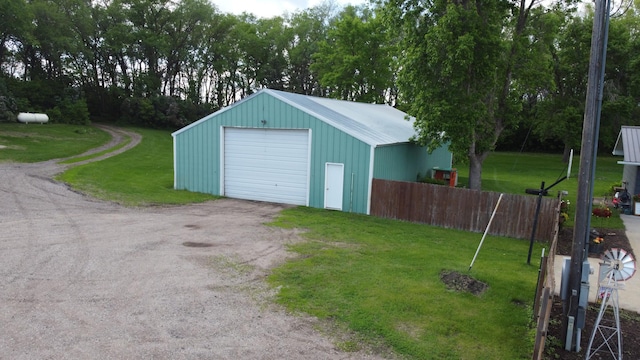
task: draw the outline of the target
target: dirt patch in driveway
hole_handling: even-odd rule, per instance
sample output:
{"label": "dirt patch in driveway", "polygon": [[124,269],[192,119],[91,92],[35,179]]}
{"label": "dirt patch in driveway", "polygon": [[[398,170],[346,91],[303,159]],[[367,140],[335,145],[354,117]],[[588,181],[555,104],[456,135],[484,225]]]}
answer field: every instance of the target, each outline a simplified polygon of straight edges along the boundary
{"label": "dirt patch in driveway", "polygon": [[269,270],[287,259],[286,245],[300,240],[296,231],[264,226],[283,209],[284,205],[225,199],[187,206],[131,208],[96,200],[69,190],[65,185],[52,181],[51,176],[65,168],[53,161],[34,164],[0,164],[0,216],[3,228],[0,232],[0,295],[3,306],[0,312],[0,354],[11,359],[56,358],[277,359],[343,359],[382,358],[365,351],[346,353],[339,351],[328,337],[317,331],[318,320],[290,315],[272,302],[274,293],[263,281]]}

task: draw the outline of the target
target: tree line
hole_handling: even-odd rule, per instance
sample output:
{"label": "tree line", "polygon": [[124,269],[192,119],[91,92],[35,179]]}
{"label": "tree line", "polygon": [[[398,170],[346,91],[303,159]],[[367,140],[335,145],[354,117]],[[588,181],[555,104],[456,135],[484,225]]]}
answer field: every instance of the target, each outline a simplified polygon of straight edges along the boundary
{"label": "tree line", "polygon": [[[0,121],[14,121],[18,111],[47,112],[52,121],[74,123],[97,121],[123,121],[138,125],[176,129],[264,88],[363,102],[388,103],[416,117],[418,126],[416,141],[432,146],[439,145],[437,139],[450,142],[453,152],[480,169],[485,156],[495,148],[506,150],[564,151],[579,149],[585,101],[593,12],[569,0],[539,5],[536,0],[375,0],[365,6],[340,8],[330,1],[309,9],[270,18],[222,13],[207,0],[3,0],[0,4]],[[610,24],[600,137],[600,150],[611,151],[621,125],[639,124],[640,78],[640,23],[636,4],[627,3],[615,9]]]}
{"label": "tree line", "polygon": [[[265,19],[248,14],[236,15],[222,13],[206,0],[117,0],[96,2],[87,0],[5,0],[0,5],[0,51],[2,118],[11,121],[17,111],[57,111],[56,121],[87,122],[89,117],[101,119],[125,119],[138,124],[166,127],[181,126],[265,87],[318,96],[333,96],[356,101],[383,102],[388,96],[391,72],[384,36],[378,33],[372,11],[350,7],[340,10],[330,3],[289,15]],[[348,56],[337,55],[334,50],[349,52]]]}

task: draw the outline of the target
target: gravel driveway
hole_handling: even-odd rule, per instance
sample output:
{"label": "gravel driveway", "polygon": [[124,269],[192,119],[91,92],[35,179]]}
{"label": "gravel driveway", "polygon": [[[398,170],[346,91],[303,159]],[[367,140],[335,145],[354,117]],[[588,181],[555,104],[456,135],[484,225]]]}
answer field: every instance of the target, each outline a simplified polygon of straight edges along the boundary
{"label": "gravel driveway", "polygon": [[270,268],[286,259],[285,245],[298,240],[295,231],[262,226],[283,209],[282,205],[226,199],[188,206],[129,208],[97,200],[72,191],[50,178],[64,167],[52,161],[34,164],[0,163],[0,359],[195,359],[373,359],[379,357],[362,353],[344,353],[337,350],[331,341],[314,330],[317,320],[289,315],[271,302],[273,293],[262,281]]}

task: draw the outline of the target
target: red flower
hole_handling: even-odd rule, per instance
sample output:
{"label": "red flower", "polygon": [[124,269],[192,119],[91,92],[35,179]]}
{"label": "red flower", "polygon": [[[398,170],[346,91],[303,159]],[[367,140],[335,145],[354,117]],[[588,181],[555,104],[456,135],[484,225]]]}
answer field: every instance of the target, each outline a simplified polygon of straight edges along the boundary
{"label": "red flower", "polygon": [[603,207],[597,207],[599,208],[595,208],[592,210],[592,214],[597,217],[602,217],[609,218],[612,214],[611,210],[609,208]]}

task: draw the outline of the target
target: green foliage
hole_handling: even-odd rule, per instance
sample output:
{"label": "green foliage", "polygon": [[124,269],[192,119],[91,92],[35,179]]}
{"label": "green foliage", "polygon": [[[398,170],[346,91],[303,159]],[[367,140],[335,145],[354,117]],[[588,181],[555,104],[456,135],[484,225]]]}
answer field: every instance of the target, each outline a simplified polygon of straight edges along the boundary
{"label": "green foliage", "polygon": [[470,276],[489,284],[489,289],[481,296],[448,290],[439,278],[444,269],[466,273],[480,237],[476,234],[365,216],[300,207],[283,211],[273,225],[307,229],[307,241],[290,246],[299,257],[274,270],[268,281],[279,288],[278,301],[293,311],[302,311],[318,317],[343,323],[373,343],[381,343],[410,358],[465,358],[472,353],[474,359],[523,359],[528,357],[532,346],[528,337],[530,316],[529,307],[516,304],[530,304],[537,277],[537,268],[525,265],[528,242],[496,237],[488,237]]}
{"label": "green foliage", "polygon": [[25,0],[4,0],[0,2],[0,67],[5,63],[6,58],[12,55],[12,50],[7,46],[12,43],[19,41],[27,36],[31,19],[31,14],[26,4]]}
{"label": "green foliage", "polygon": [[[84,100],[91,119],[116,122],[124,118],[131,124],[175,129],[265,87],[306,94],[369,102],[388,102],[417,118],[422,142],[436,147],[443,130],[443,141],[451,141],[456,157],[467,157],[470,168],[470,186],[478,188],[485,152],[494,150],[498,138],[500,149],[519,149],[525,141],[538,151],[556,151],[580,147],[592,18],[590,10],[576,17],[572,2],[557,2],[532,7],[509,0],[470,2],[395,0],[376,0],[365,6],[341,8],[329,3],[278,17],[260,18],[250,14],[223,14],[207,0],[116,0],[107,2],[31,0],[6,0],[0,3],[0,68],[7,90],[0,88],[0,121],[11,121],[20,111],[47,112],[57,121],[87,123],[87,116],[80,101]],[[636,4],[630,5],[630,10],[611,19],[599,146],[601,152],[609,152],[622,125],[640,125],[640,55],[640,24]]]}
{"label": "green foliage", "polygon": [[317,52],[320,42],[325,39],[328,26],[329,11],[327,6],[320,6],[297,13],[292,14],[289,20],[291,24],[290,33],[292,38],[287,49],[288,59],[290,65],[288,69],[287,76],[289,79],[288,90],[295,93],[319,95],[319,89],[317,89],[318,73],[311,71],[312,58]]}
{"label": "green foliage", "polygon": [[[591,34],[593,19],[591,11],[587,16],[568,16],[561,25],[557,38],[558,46],[552,48],[554,63],[553,71],[556,86],[543,94],[534,108],[535,116],[534,133],[541,140],[547,143],[559,143],[566,149],[579,149],[581,142],[583,115],[586,97],[587,79],[591,42]],[[638,124],[637,116],[640,112],[637,106],[637,95],[633,95],[629,86],[633,72],[629,70],[633,40],[630,39],[633,33],[629,31],[630,23],[638,21],[627,18],[613,17],[611,21],[608,37],[607,56],[599,141],[599,149],[604,153],[612,150],[622,125],[633,125]]]}
{"label": "green foliage", "polygon": [[64,99],[55,107],[47,112],[51,121],[57,123],[62,123],[84,125],[90,124],[89,113],[86,102],[84,99],[74,101],[69,99]]}
{"label": "green foliage", "polygon": [[3,78],[0,76],[0,122],[15,122],[18,111],[17,110],[17,104],[16,100],[13,96],[7,89]]}
{"label": "green foliage", "polygon": [[532,26],[533,20],[544,17],[546,13],[532,10],[526,6],[517,10],[510,1],[484,1],[481,6],[473,6],[469,3],[439,0],[422,4],[412,1],[385,1],[385,17],[402,35],[401,47],[403,51],[399,84],[403,101],[407,104],[409,113],[416,117],[417,141],[432,148],[449,141],[451,150],[458,156],[469,157],[469,188],[480,189],[482,164],[488,153],[493,150],[500,134],[506,128],[518,123],[523,100],[532,89],[550,82],[548,48],[553,39],[541,30],[551,28],[542,20]]}
{"label": "green foliage", "polygon": [[431,184],[440,185],[445,185],[446,183],[444,180],[438,179],[433,178],[429,176],[425,176],[423,177],[419,177],[418,182]]}
{"label": "green foliage", "polygon": [[205,105],[197,105],[188,100],[184,101],[172,97],[162,96],[150,98],[144,98],[140,97],[128,98],[122,102],[121,109],[123,119],[130,124],[152,128],[169,129],[176,129],[184,126],[211,112],[211,108]]}
{"label": "green foliage", "polygon": [[385,91],[391,86],[391,48],[388,43],[379,19],[366,9],[362,10],[352,6],[347,6],[337,17],[327,35],[327,39],[319,42],[317,51],[313,56],[314,63],[310,64],[310,70],[318,73],[321,86],[326,88],[329,96],[340,99],[371,103],[385,103]]}

